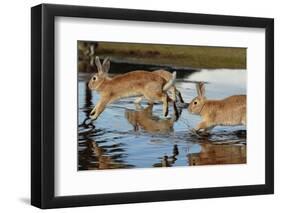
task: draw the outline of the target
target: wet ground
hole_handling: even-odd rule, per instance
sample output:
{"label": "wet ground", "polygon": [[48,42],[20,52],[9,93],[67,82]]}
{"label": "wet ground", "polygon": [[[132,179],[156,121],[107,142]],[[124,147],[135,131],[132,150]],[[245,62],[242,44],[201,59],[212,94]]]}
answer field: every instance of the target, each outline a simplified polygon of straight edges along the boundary
{"label": "wet ground", "polygon": [[[89,112],[99,99],[99,95],[95,92],[88,91],[87,82],[90,78],[90,74],[78,74],[78,99],[79,108],[78,117],[79,121],[78,132],[78,157],[79,161],[78,170],[106,169],[127,168],[140,168],[205,165],[216,164],[237,164],[246,163],[246,132],[245,127],[241,126],[229,127],[217,127],[212,130],[212,134],[208,135],[199,135],[192,133],[191,129],[195,127],[200,120],[200,116],[192,115],[187,111],[186,105],[178,105],[180,116],[178,120],[175,119],[172,106],[169,107],[169,118],[163,118],[162,113],[162,104],[156,104],[150,107],[144,99],[140,105],[135,105],[133,102],[135,98],[128,98],[120,100],[107,106],[105,110],[95,122],[88,118]],[[246,94],[246,70],[229,70],[225,69],[213,70],[202,69],[197,71],[193,70],[182,69],[176,71],[179,73],[176,85],[181,92],[186,103],[189,103],[196,95],[195,83],[199,81],[206,81],[206,94],[207,98],[219,99],[236,94]],[[110,72],[115,74],[120,71],[112,66]],[[132,71],[133,64],[130,68]]]}

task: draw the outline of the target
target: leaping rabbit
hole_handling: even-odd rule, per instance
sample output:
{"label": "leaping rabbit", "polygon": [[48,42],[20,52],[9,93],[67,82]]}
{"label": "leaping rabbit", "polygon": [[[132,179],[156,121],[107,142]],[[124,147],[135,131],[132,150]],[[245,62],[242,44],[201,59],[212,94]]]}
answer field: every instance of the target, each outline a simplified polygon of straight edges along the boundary
{"label": "leaping rabbit", "polygon": [[99,57],[95,57],[95,62],[98,72],[94,74],[90,80],[88,85],[91,90],[95,90],[100,93],[100,99],[90,114],[90,116],[94,121],[102,113],[106,105],[115,101],[122,98],[136,96],[142,96],[146,98],[151,105],[156,101],[159,101],[163,103],[163,115],[166,116],[168,115],[168,101],[175,102],[167,96],[167,91],[174,85],[176,77],[176,72],[172,73],[172,78],[168,81],[163,78],[155,73],[141,70],[133,71],[110,78],[108,75],[108,73],[110,66],[110,61],[108,58],[104,59],[103,64],[101,64]]}

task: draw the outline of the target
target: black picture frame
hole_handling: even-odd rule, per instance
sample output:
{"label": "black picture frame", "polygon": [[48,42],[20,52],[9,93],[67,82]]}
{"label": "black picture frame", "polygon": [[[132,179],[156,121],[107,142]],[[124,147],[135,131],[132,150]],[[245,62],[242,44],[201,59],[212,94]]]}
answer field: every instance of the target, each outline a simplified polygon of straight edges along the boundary
{"label": "black picture frame", "polygon": [[[230,16],[186,13],[121,9],[95,7],[42,4],[31,8],[31,115],[31,204],[43,209],[50,208],[71,207],[97,205],[129,203],[161,201],[206,198],[268,194],[274,193],[274,20],[269,18]],[[265,113],[266,117],[265,154],[265,184],[257,185],[235,186],[231,186],[208,188],[168,190],[122,193],[64,196],[56,197],[54,194],[55,187],[54,154],[55,148],[54,144],[55,122],[55,84],[54,53],[55,49],[54,44],[54,21],[57,16],[69,17],[92,18],[119,20],[192,24],[257,28],[261,28],[265,29],[266,38],[265,61],[266,108]]]}

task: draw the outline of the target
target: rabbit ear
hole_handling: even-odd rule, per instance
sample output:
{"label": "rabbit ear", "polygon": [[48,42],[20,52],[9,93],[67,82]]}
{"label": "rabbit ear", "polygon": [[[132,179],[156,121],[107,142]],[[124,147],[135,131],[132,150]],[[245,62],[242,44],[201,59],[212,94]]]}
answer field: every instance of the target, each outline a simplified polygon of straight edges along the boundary
{"label": "rabbit ear", "polygon": [[201,97],[205,97],[205,87],[203,82],[200,82],[198,85],[197,93],[199,89],[199,91],[198,95]]}
{"label": "rabbit ear", "polygon": [[108,60],[109,62],[109,57],[107,57],[103,60],[103,64],[101,65],[105,66],[104,65]]}
{"label": "rabbit ear", "polygon": [[204,97],[205,95],[205,87],[203,82],[200,82],[196,84],[197,93],[199,97]]}
{"label": "rabbit ear", "polygon": [[100,60],[98,56],[96,56],[95,59],[95,63],[97,67],[99,73],[102,73],[103,71],[102,66]]}
{"label": "rabbit ear", "polygon": [[103,63],[102,67],[103,65],[103,70],[105,73],[109,73],[108,72],[110,68],[110,60],[108,57],[104,59]]}
{"label": "rabbit ear", "polygon": [[197,83],[196,85],[197,95],[200,96],[201,96],[200,85],[200,83]]}

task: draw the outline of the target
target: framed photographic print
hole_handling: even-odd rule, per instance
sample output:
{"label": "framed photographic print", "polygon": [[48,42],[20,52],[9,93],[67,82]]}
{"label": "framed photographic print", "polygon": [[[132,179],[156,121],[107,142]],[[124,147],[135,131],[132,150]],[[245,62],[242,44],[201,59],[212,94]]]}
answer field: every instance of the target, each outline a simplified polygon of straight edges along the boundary
{"label": "framed photographic print", "polygon": [[42,208],[51,208],[98,205],[176,200],[266,194],[272,194],[274,189],[274,20],[269,18],[245,17],[107,8],[42,4],[31,8],[32,89],[31,200],[32,205]]}

